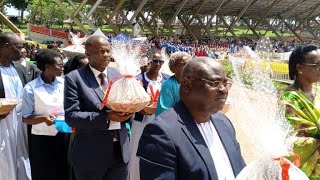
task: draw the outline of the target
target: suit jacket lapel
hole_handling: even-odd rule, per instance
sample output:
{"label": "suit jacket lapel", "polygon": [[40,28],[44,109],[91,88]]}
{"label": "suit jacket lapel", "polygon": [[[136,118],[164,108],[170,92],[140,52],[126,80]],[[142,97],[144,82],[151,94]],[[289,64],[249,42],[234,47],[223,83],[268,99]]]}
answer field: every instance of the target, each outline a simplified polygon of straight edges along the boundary
{"label": "suit jacket lapel", "polygon": [[224,120],[220,119],[216,119],[218,118],[215,115],[211,116],[211,120],[217,132],[229,158],[233,171],[235,175],[237,174],[235,171],[237,166],[239,158],[235,157],[238,155],[238,152],[235,152],[236,149],[231,147],[235,147],[234,140],[230,137],[231,136],[227,133],[231,131],[230,130],[226,125],[224,121],[223,123]]}
{"label": "suit jacket lapel", "polygon": [[216,172],[214,163],[209,150],[203,138],[201,133],[198,128],[196,124],[187,110],[184,104],[181,101],[176,104],[174,108],[178,114],[178,120],[183,124],[182,129],[182,130],[191,142],[194,147],[197,151],[202,159],[205,163],[209,173],[211,177],[211,179],[218,179]]}
{"label": "suit jacket lapel", "polygon": [[16,63],[13,62],[12,64],[14,67],[24,87],[24,85],[29,81],[27,81],[26,72],[26,68],[21,65],[22,64]]}
{"label": "suit jacket lapel", "polygon": [[86,78],[88,83],[89,83],[91,87],[97,95],[101,101],[102,102],[104,98],[104,93],[101,89],[94,75],[89,66],[88,64],[84,69],[85,75]]}
{"label": "suit jacket lapel", "polygon": [[4,83],[3,85],[2,74],[0,70],[0,98],[5,98]]}
{"label": "suit jacket lapel", "polygon": [[25,75],[28,83],[30,80],[31,82],[34,72],[32,72],[32,67],[27,61],[26,64],[26,73],[25,71],[26,74]]}

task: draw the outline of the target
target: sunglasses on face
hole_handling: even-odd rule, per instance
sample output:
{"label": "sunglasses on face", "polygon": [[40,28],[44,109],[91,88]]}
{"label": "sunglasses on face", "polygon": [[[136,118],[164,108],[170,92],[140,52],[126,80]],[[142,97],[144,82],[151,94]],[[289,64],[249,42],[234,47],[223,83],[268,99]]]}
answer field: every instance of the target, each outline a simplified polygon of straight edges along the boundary
{"label": "sunglasses on face", "polygon": [[310,66],[314,66],[318,72],[319,70],[320,72],[320,63],[300,63],[303,65]]}
{"label": "sunglasses on face", "polygon": [[156,64],[163,65],[164,63],[164,61],[162,60],[152,60],[152,64]]}

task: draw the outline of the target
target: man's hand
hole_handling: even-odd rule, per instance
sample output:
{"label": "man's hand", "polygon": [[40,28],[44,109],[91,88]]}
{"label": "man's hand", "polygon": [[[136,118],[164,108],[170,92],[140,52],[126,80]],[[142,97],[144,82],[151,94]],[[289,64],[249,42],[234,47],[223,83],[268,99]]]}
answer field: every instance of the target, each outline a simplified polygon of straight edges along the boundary
{"label": "man's hand", "polygon": [[52,115],[49,115],[44,117],[45,118],[44,122],[45,122],[47,126],[50,126],[54,124],[54,121],[52,119],[56,117]]}
{"label": "man's hand", "polygon": [[134,114],[132,113],[127,113],[112,111],[108,112],[107,111],[107,116],[109,120],[120,122],[122,122],[127,120]]}

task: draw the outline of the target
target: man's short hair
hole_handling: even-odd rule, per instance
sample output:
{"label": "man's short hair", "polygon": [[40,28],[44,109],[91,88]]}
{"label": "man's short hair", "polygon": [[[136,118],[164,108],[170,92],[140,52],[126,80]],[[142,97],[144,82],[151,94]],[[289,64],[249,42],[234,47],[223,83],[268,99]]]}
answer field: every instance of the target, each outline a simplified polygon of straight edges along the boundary
{"label": "man's short hair", "polygon": [[5,47],[3,46],[7,43],[11,44],[13,43],[15,38],[17,38],[17,35],[11,32],[3,32],[5,33],[1,33],[0,36],[0,48]]}
{"label": "man's short hair", "polygon": [[98,39],[99,37],[99,39],[102,38],[100,39],[105,39],[106,41],[108,40],[104,37],[100,35],[93,35],[91,36],[86,40],[85,44],[88,45],[92,45],[93,44],[93,40]]}
{"label": "man's short hair", "polygon": [[188,62],[185,66],[182,72],[182,76],[183,78],[186,77],[191,77],[191,78],[198,75],[198,72],[202,70],[202,67],[205,63],[206,65],[205,58],[194,58],[193,60]]}

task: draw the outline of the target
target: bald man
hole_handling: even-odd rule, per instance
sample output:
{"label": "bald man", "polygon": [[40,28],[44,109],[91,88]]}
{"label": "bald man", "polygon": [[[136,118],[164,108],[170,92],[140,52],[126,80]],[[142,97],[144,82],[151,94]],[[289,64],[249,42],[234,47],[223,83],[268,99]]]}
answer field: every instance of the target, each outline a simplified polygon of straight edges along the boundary
{"label": "bald man", "polygon": [[236,139],[234,128],[228,118],[217,111],[222,109],[228,95],[228,91],[231,87],[231,83],[226,77],[223,67],[217,62],[210,58],[195,58],[186,64],[182,74],[180,92],[181,100],[172,108],[157,116],[155,120],[146,125],[140,140],[137,155],[140,159],[140,176],[141,180],[163,179],[200,180],[233,180],[240,171],[244,168],[245,164],[241,154],[239,145]]}
{"label": "bald man", "polygon": [[31,173],[28,153],[27,130],[26,124],[22,123],[21,114],[22,91],[23,85],[22,81],[23,77],[19,77],[19,73],[13,63],[13,61],[18,61],[21,56],[20,52],[23,47],[22,39],[17,35],[13,33],[2,33],[0,36],[0,98],[15,99],[17,103],[16,107],[11,112],[7,114],[0,115],[0,179],[13,180],[21,180],[31,179]]}
{"label": "bald man", "polygon": [[[108,80],[112,80],[115,77],[120,75],[116,69],[109,67],[111,46],[105,38],[100,36],[91,36],[86,42],[85,49],[89,62],[87,66],[68,73],[65,78],[65,95],[64,103],[66,122],[72,127],[76,128],[74,141],[71,156],[71,161],[74,168],[75,175],[77,180],[121,180],[127,178],[127,165],[129,161],[130,153],[129,141],[124,121],[130,118],[131,114],[120,112],[116,112],[111,110],[106,107],[101,108],[101,103],[103,100],[109,83]],[[122,128],[115,130],[109,130],[110,120],[120,122]]]}

